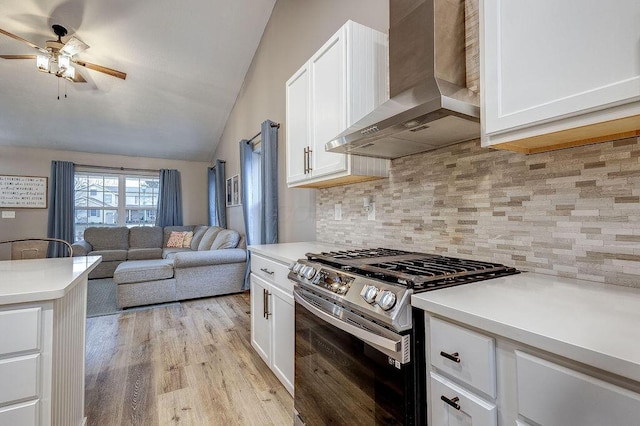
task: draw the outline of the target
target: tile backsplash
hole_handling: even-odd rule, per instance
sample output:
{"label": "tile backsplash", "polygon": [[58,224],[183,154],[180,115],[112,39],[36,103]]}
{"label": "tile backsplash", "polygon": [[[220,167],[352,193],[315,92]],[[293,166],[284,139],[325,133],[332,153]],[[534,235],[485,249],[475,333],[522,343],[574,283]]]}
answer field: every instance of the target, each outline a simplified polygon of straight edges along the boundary
{"label": "tile backsplash", "polygon": [[[481,148],[478,140],[394,160],[388,179],[319,190],[316,203],[317,240],[325,242],[370,247],[385,247],[437,253],[506,264],[524,270],[640,288],[640,137],[531,155]],[[363,205],[363,197],[370,197],[376,208],[375,221],[368,220]],[[335,203],[342,203],[342,221],[333,220]]]}

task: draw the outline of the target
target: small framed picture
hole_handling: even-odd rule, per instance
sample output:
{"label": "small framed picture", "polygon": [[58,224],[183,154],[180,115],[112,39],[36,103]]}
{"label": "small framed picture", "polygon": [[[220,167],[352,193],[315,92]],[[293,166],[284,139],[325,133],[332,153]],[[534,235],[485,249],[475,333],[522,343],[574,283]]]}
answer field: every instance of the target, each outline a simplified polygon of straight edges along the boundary
{"label": "small framed picture", "polygon": [[236,175],[232,177],[233,206],[234,205],[240,205],[239,181],[239,177],[240,176]]}
{"label": "small framed picture", "polygon": [[233,206],[237,206],[241,204],[240,199],[240,193],[239,178],[238,174],[226,179],[226,205],[229,207]]}

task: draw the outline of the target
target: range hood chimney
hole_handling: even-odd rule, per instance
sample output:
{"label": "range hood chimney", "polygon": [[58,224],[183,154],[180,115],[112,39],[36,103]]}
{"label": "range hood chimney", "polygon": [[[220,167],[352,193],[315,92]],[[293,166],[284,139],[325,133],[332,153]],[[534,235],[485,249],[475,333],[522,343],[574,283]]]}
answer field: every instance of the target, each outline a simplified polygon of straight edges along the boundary
{"label": "range hood chimney", "polygon": [[[465,0],[390,0],[389,59],[389,99],[325,145],[327,151],[391,159],[439,148],[479,137],[480,133],[480,120],[479,97],[477,93],[467,88],[467,80],[465,46]],[[477,27],[466,35],[477,36]]]}

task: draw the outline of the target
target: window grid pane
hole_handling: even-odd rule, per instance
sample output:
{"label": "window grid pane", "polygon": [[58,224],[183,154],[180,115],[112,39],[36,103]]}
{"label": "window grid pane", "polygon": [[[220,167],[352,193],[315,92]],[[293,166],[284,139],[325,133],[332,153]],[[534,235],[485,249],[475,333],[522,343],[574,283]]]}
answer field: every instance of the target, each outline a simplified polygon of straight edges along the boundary
{"label": "window grid pane", "polygon": [[[158,177],[132,176],[79,172],[75,174],[75,211],[74,220],[75,228],[74,235],[76,241],[83,239],[84,231],[89,226],[155,226],[159,181]],[[124,201],[120,197],[120,181],[124,184]]]}

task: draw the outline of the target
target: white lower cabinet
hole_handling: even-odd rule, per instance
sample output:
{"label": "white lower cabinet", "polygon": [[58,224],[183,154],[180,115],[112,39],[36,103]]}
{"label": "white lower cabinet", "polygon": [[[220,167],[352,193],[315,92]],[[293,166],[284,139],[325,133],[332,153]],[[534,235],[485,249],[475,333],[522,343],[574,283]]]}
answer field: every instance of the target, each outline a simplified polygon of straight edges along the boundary
{"label": "white lower cabinet", "polygon": [[290,393],[293,394],[294,386],[294,359],[295,353],[294,338],[294,300],[291,292],[292,286],[286,277],[287,266],[274,260],[252,254],[251,291],[251,341],[254,348]]}
{"label": "white lower cabinet", "polygon": [[428,413],[430,413],[431,421],[430,425],[439,426],[465,425],[470,426],[497,426],[496,385],[495,342],[493,338],[434,317],[427,317],[427,322],[430,368]]}
{"label": "white lower cabinet", "polygon": [[432,424],[435,425],[458,426],[482,426],[497,425],[497,410],[495,404],[489,403],[480,398],[449,380],[437,374],[432,372],[430,379],[430,386],[431,390],[430,397]]}
{"label": "white lower cabinet", "polygon": [[517,374],[517,392],[518,412],[524,422],[549,426],[581,425],[579,426],[623,425],[638,424],[640,420],[640,394],[636,393],[582,373],[516,350]]}
{"label": "white lower cabinet", "polygon": [[640,383],[621,378],[561,356],[474,328],[427,315],[429,367],[428,411],[430,416],[430,426],[451,425],[584,426],[624,426],[640,424]]}

